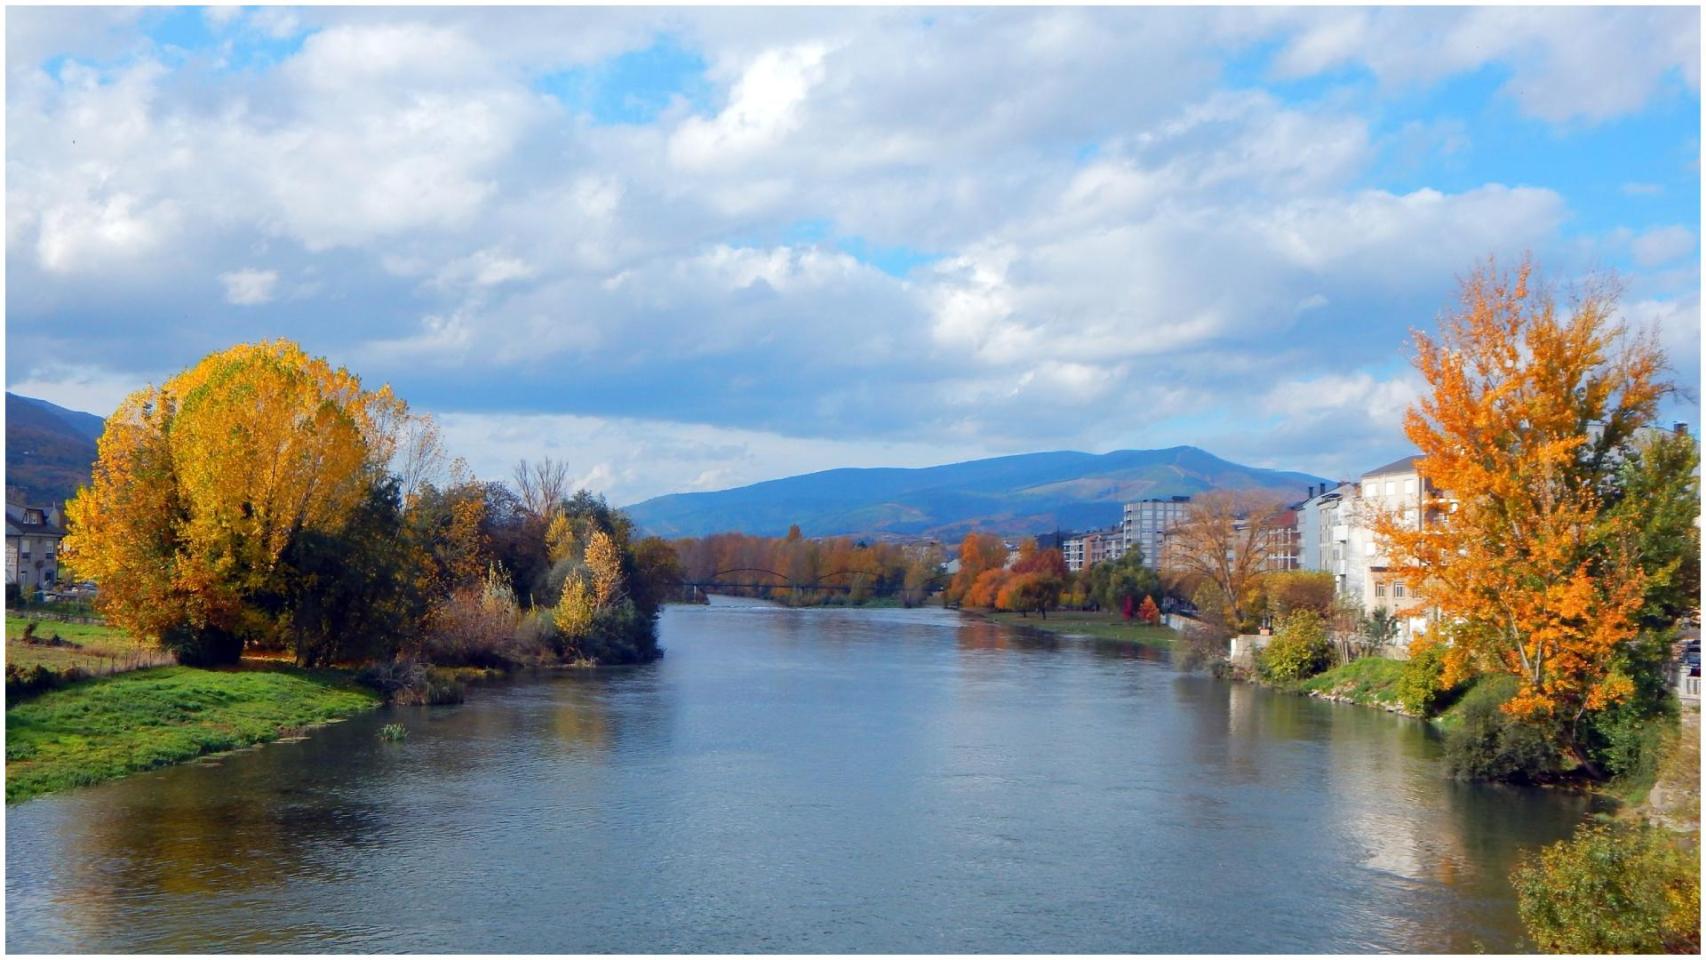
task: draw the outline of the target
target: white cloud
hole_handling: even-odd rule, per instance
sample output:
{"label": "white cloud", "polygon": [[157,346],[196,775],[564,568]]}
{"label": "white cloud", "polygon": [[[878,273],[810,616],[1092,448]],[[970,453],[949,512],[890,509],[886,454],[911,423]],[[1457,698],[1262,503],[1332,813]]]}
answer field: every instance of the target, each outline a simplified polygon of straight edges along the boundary
{"label": "white cloud", "polygon": [[1637,263],[1645,267],[1662,265],[1692,254],[1696,245],[1694,232],[1686,227],[1678,225],[1650,229],[1634,237],[1631,242],[1631,249]]}
{"label": "white cloud", "polygon": [[219,279],[224,286],[226,303],[243,306],[266,304],[272,300],[278,277],[277,271],[250,269],[219,274]]}
{"label": "white cloud", "polygon": [[824,46],[806,44],[786,49],[764,51],[747,68],[732,89],[727,106],[714,118],[688,117],[670,140],[670,155],[676,163],[691,168],[735,164],[773,145],[799,126],[798,109],[823,75]]}

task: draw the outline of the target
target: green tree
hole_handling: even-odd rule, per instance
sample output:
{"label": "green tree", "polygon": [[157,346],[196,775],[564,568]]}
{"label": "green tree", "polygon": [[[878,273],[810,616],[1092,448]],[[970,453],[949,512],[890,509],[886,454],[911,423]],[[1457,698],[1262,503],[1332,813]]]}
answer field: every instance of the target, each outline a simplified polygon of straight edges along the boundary
{"label": "green tree", "polygon": [[1700,954],[1700,870],[1698,846],[1682,847],[1662,830],[1648,826],[1586,824],[1571,839],[1555,843],[1524,858],[1511,876],[1518,895],[1518,910],[1530,937],[1543,952],[1580,954],[1627,953]]}
{"label": "green tree", "polygon": [[1331,665],[1331,649],[1321,615],[1312,609],[1296,609],[1288,615],[1270,642],[1256,657],[1256,670],[1262,678],[1278,683],[1299,682],[1325,670]]}

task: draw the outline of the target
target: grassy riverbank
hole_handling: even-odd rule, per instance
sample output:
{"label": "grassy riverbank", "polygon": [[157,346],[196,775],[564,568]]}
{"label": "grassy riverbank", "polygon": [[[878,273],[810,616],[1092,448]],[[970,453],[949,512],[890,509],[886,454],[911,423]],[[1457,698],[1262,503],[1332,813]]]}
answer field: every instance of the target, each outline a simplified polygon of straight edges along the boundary
{"label": "grassy riverbank", "polygon": [[277,739],[304,727],[356,714],[379,705],[376,695],[353,684],[346,673],[288,668],[208,670],[171,666],[82,681],[6,710],[6,798],[9,803],[66,788],[95,783],[229,749]]}
{"label": "grassy riverbank", "polygon": [[1176,632],[1167,627],[1123,620],[1118,614],[1083,611],[1054,611],[1045,618],[1037,615],[1023,616],[1013,612],[978,611],[978,615],[995,622],[1023,626],[1063,635],[1085,636],[1158,648],[1171,648],[1176,637]]}
{"label": "grassy riverbank", "polygon": [[1304,693],[1327,699],[1399,712],[1407,712],[1401,706],[1398,690],[1403,671],[1403,662],[1377,657],[1363,657],[1333,668],[1302,682],[1298,688]]}

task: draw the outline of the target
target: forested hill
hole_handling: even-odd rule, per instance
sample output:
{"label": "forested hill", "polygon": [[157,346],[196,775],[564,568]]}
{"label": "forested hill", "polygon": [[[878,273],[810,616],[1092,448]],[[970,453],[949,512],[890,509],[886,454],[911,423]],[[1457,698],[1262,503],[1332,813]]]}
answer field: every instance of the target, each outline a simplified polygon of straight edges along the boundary
{"label": "forested hill", "polygon": [[1232,463],[1190,445],[1157,450],[1128,450],[1099,454],[1064,451],[1016,455],[922,468],[844,468],[774,480],[722,491],[665,495],[627,507],[627,511],[646,532],[668,537],[699,536],[728,530],[758,535],[782,535],[796,522],[807,536],[850,534],[957,537],[972,529],[1018,534],[1058,529],[1079,530],[1111,526],[1119,521],[1123,502],[1150,497],[1197,494],[1215,488],[1258,489],[1301,500],[1308,485],[1326,481],[1304,473],[1260,469]]}
{"label": "forested hill", "polygon": [[103,419],[91,414],[70,410],[45,401],[6,392],[6,487],[20,492],[31,505],[47,505],[68,500],[79,486],[88,482],[96,455],[96,443],[104,427]]}

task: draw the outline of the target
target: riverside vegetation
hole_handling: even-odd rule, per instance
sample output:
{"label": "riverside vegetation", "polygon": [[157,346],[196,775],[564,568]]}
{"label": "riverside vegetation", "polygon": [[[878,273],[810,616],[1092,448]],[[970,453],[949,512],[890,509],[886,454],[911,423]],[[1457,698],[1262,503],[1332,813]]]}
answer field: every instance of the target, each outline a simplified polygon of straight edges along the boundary
{"label": "riverside vegetation", "polygon": [[[1320,609],[1282,610],[1272,642],[1255,657],[1254,673],[1263,682],[1393,707],[1438,722],[1444,733],[1447,768],[1462,779],[1591,786],[1625,799],[1643,796],[1677,749],[1679,708],[1668,681],[1679,628],[1699,610],[1698,450],[1692,438],[1655,427],[1658,400],[1675,388],[1660,377],[1666,362],[1654,339],[1629,332],[1615,320],[1615,287],[1591,284],[1567,310],[1559,307],[1525,264],[1508,273],[1489,264],[1464,282],[1460,310],[1444,320],[1439,341],[1418,333],[1416,366],[1429,389],[1405,419],[1406,434],[1423,454],[1417,465],[1431,489],[1416,513],[1372,516],[1393,565],[1434,625],[1412,643],[1407,661],[1372,664],[1334,643],[1346,624]],[[1614,824],[1585,824],[1576,835],[1531,857],[1514,875],[1531,938],[1543,950],[1567,952],[1699,952],[1698,792],[1692,829],[1684,836],[1649,825],[1637,810]],[[1247,604],[1227,598],[1224,580],[1203,582],[1199,601],[1223,626],[1249,624]]]}
{"label": "riverside vegetation", "polygon": [[26,683],[8,689],[8,800],[100,779],[258,740],[379,703],[455,702],[462,696],[457,671],[636,663],[659,657],[655,626],[659,603],[678,575],[673,552],[660,540],[634,538],[628,518],[586,491],[570,494],[563,464],[519,464],[513,486],[476,480],[443,450],[434,421],[413,413],[386,388],[365,390],[357,376],[282,341],[237,345],[126,399],[107,421],[91,483],[69,503],[61,560],[70,574],[99,582],[100,643],[144,646],[171,654],[182,666],[81,681],[74,663],[39,657]]}

